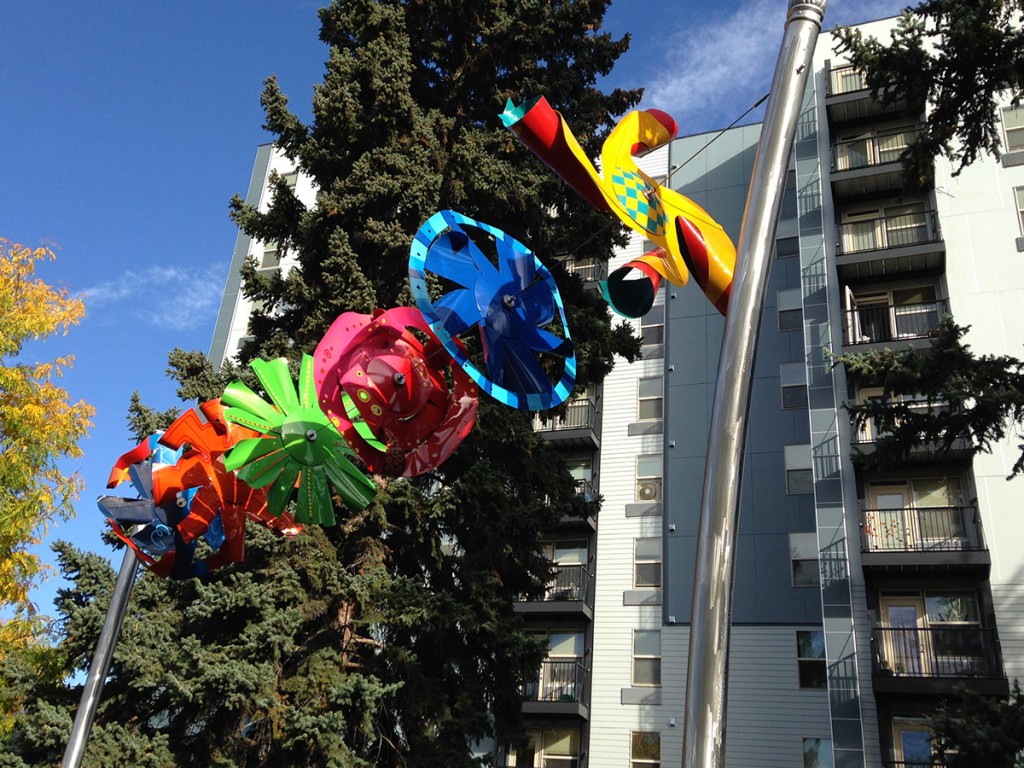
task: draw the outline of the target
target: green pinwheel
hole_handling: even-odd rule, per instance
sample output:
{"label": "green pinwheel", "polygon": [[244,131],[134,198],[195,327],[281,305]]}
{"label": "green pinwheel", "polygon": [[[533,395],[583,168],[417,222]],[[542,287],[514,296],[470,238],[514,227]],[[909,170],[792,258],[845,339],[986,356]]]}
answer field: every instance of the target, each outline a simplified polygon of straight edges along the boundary
{"label": "green pinwheel", "polygon": [[330,479],[343,502],[355,511],[365,508],[375,495],[376,487],[348,458],[354,455],[339,432],[319,408],[314,380],[312,356],[303,355],[297,393],[286,360],[253,360],[250,365],[273,403],[269,404],[244,384],[236,381],[228,385],[222,399],[227,420],[252,429],[265,435],[240,441],[225,458],[225,467],[254,488],[267,488],[268,511],[277,517],[281,514],[292,497],[293,489],[298,485],[296,520],[303,523],[334,524],[335,518],[327,479]]}

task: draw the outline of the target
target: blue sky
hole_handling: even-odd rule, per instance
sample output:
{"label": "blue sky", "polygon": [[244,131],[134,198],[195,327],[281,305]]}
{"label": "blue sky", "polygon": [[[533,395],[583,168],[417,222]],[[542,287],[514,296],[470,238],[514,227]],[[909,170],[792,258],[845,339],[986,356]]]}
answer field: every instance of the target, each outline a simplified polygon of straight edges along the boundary
{"label": "blue sky", "polygon": [[[5,0],[1,26],[0,89],[5,101],[0,125],[0,175],[7,180],[0,194],[0,236],[31,246],[50,245],[58,259],[41,267],[40,277],[85,297],[87,316],[70,334],[27,347],[26,357],[43,360],[71,352],[77,361],[63,382],[75,398],[84,398],[97,408],[82,460],[66,463],[66,469],[81,472],[86,484],[74,520],[56,525],[49,538],[66,538],[85,548],[105,551],[99,537],[105,523],[95,504],[114,459],[132,446],[124,420],[131,393],[137,389],[147,404],[164,408],[176,403],[172,384],[164,375],[167,353],[174,347],[207,350],[237,231],[228,218],[228,200],[247,187],[257,146],[271,139],[263,129],[259,97],[264,77],[275,73],[299,117],[308,118],[313,83],[320,81],[328,49],[318,40],[317,1],[251,0],[246,3],[177,2]],[[607,84],[648,88],[644,104],[673,113],[685,134],[724,127],[767,91],[783,30],[786,0],[706,1],[614,0],[604,27],[617,34],[631,32],[633,43]],[[895,0],[831,0],[825,27],[895,15],[904,4]],[[49,612],[59,578],[35,592],[41,611]]]}

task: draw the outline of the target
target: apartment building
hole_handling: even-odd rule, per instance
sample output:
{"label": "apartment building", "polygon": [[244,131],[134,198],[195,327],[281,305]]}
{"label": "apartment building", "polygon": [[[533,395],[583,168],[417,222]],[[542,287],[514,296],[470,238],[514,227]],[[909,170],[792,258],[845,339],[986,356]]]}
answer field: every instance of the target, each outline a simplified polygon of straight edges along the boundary
{"label": "apartment building", "polygon": [[[800,116],[760,330],[743,479],[730,660],[726,761],[736,768],[917,766],[931,761],[927,717],[958,686],[990,694],[1006,694],[1011,680],[1024,677],[1024,527],[1015,519],[1024,497],[1024,480],[1005,480],[1019,451],[1011,440],[985,455],[921,449],[903,464],[879,472],[863,465],[878,433],[873,424],[854,429],[843,404],[880,396],[876,382],[858,380],[832,364],[831,354],[925,345],[945,315],[972,329],[967,339],[977,353],[1024,355],[1024,107],[1003,109],[1006,155],[981,160],[958,176],[940,158],[931,189],[906,194],[897,157],[922,123],[919,105],[881,105],[835,52],[828,32],[818,44]],[[698,515],[723,320],[695,286],[663,286],[651,313],[633,322],[644,343],[642,360],[617,365],[600,389],[577,394],[563,420],[537,415],[534,427],[564,453],[582,493],[604,496],[599,520],[567,521],[540,543],[553,563],[554,577],[542,599],[517,605],[529,625],[549,641],[549,657],[522,693],[531,742],[525,750],[498,745],[495,765],[540,768],[650,768],[681,764],[683,711]],[[737,241],[760,129],[757,125],[679,139],[642,159],[641,167],[705,206]],[[239,236],[211,353],[215,360],[235,353],[249,309],[238,293],[237,268],[250,252],[267,269],[281,268],[275,250]],[[293,179],[300,197],[314,193],[270,146],[260,148],[247,200],[261,205],[271,170]],[[645,252],[644,239],[636,234],[609,269]],[[572,267],[595,286],[603,274],[584,258]],[[891,19],[863,25],[864,32],[884,37],[895,24]]]}

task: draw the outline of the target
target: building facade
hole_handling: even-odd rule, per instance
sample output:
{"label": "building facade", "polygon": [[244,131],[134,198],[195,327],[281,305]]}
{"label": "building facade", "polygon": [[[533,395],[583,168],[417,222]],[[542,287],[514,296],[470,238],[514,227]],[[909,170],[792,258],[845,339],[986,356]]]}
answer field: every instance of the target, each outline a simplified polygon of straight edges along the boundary
{"label": "building facade", "polygon": [[[972,328],[967,339],[976,353],[1022,355],[1024,320],[1024,108],[1003,110],[1005,156],[980,160],[956,177],[946,160],[937,160],[933,188],[905,194],[898,156],[921,124],[922,110],[907,104],[882,105],[834,52],[829,33],[820,37],[800,116],[759,336],[743,480],[729,668],[726,763],[736,768],[916,766],[930,762],[927,716],[958,687],[1004,695],[1013,679],[1024,679],[1024,528],[1016,521],[1024,480],[1006,480],[1019,450],[1011,439],[987,454],[918,450],[908,462],[884,471],[868,470],[861,460],[877,436],[872,425],[853,428],[843,404],[880,396],[876,383],[849,377],[831,354],[925,345],[945,315]],[[583,492],[604,497],[599,520],[569,521],[539,543],[554,564],[554,578],[542,599],[517,605],[529,625],[549,641],[549,657],[522,693],[531,742],[526,749],[498,746],[495,764],[531,768],[643,768],[681,764],[683,712],[698,516],[723,320],[695,286],[663,286],[651,313],[633,322],[643,341],[642,360],[617,366],[598,390],[577,394],[562,420],[536,416],[535,428],[562,451]],[[640,160],[641,167],[703,205],[737,241],[759,134],[757,125],[679,139]],[[250,307],[238,291],[237,269],[249,254],[265,269],[288,268],[273,249],[239,236],[210,356],[219,361],[236,352]],[[298,195],[309,203],[314,191],[270,146],[260,148],[247,201],[264,206],[271,171],[294,180]],[[610,269],[646,251],[643,238],[635,234]],[[595,286],[603,274],[582,260],[572,267]],[[866,35],[887,36],[894,19],[863,25]]]}

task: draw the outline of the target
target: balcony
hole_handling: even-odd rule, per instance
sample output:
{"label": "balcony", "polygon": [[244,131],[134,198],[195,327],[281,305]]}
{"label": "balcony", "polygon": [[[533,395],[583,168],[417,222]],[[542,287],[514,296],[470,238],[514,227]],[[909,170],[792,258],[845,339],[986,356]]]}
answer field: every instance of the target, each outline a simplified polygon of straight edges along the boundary
{"label": "balcony", "polygon": [[588,397],[568,403],[562,416],[540,412],[534,416],[533,429],[545,439],[566,447],[584,447],[596,449],[600,446],[598,418],[598,410],[595,402]]}
{"label": "balcony", "polygon": [[553,577],[539,597],[521,597],[514,610],[532,615],[581,617],[587,620],[592,620],[593,616],[590,593],[592,574],[583,564],[553,564]]}
{"label": "balcony", "polygon": [[975,626],[949,625],[939,628],[899,628],[881,627],[873,629],[872,642],[874,650],[873,685],[876,692],[925,693],[941,694],[950,693],[961,684],[980,693],[1007,694],[1008,684],[1001,665],[996,631]]}
{"label": "balcony", "polygon": [[542,661],[537,680],[524,685],[521,690],[524,699],[523,710],[524,714],[563,715],[576,715],[586,718],[589,713],[584,698],[586,682],[588,677],[587,671],[579,659],[563,660],[549,660]]}
{"label": "balcony", "polygon": [[844,282],[910,273],[938,273],[945,269],[945,246],[939,230],[936,211],[918,211],[896,216],[881,217],[841,224],[837,229],[836,261],[840,279]]}
{"label": "balcony", "polygon": [[862,564],[865,570],[879,573],[966,570],[980,571],[986,575],[990,565],[990,557],[981,535],[977,509],[972,506],[930,506],[900,509],[864,509],[861,528]]}
{"label": "balcony", "polygon": [[[941,321],[950,313],[948,299],[938,299],[926,302],[897,304],[857,303],[854,297],[854,307],[844,312],[844,347],[856,347],[862,345],[876,345],[898,348],[903,345],[893,343],[931,338],[937,332]],[[869,349],[852,351],[869,351]]]}
{"label": "balcony", "polygon": [[870,89],[866,86],[862,73],[850,65],[841,65],[831,68],[825,102],[828,119],[833,125],[889,115],[901,114],[907,112],[907,103],[904,99],[884,106],[881,99],[873,97]]}
{"label": "balcony", "polygon": [[600,281],[606,279],[608,275],[608,268],[607,263],[591,257],[571,257],[564,262],[566,270],[571,274],[578,275],[584,283],[586,287],[600,290]]}
{"label": "balcony", "polygon": [[899,156],[916,137],[918,130],[905,128],[885,132],[871,133],[849,140],[837,142],[832,149],[831,183],[835,199],[845,199],[903,190],[903,170]]}

